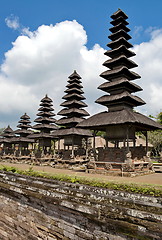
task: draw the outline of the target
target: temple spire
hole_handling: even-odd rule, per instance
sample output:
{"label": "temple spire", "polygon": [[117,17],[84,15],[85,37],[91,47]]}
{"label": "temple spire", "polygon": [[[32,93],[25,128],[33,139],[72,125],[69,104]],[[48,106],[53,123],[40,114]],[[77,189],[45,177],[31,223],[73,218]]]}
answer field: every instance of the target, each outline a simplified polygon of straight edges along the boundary
{"label": "temple spire", "polygon": [[129,59],[132,57],[136,54],[129,49],[133,46],[127,41],[132,37],[127,33],[131,30],[127,27],[128,23],[126,20],[129,17],[119,8],[111,17],[113,20],[112,25],[114,26],[110,28],[111,33],[108,38],[112,40],[108,44],[109,50],[105,52],[106,57],[107,56],[111,58],[107,60],[102,64],[109,69],[100,74],[100,76],[108,81],[105,82],[98,87],[101,90],[109,94],[105,95],[97,99],[96,102],[107,107],[109,111],[116,111],[121,110],[127,108],[132,109],[137,106],[145,104],[145,102],[140,98],[136,96],[132,95],[132,93],[143,90],[142,88],[132,82],[132,81],[141,77],[138,74],[130,70],[138,65],[133,61]]}
{"label": "temple spire", "polygon": [[81,100],[84,100],[85,98],[83,95],[84,91],[83,93],[81,82],[81,78],[79,74],[78,74],[75,69],[74,71],[69,77],[67,88],[64,92],[66,93],[63,97],[63,98],[65,101],[60,105],[64,107],[61,111],[58,112],[58,116],[59,115],[65,116],[56,122],[58,123],[56,124],[62,125],[68,128],[73,127],[75,127],[77,123],[82,121],[84,118],[84,117],[89,115],[89,114],[86,110],[82,109],[88,106]]}

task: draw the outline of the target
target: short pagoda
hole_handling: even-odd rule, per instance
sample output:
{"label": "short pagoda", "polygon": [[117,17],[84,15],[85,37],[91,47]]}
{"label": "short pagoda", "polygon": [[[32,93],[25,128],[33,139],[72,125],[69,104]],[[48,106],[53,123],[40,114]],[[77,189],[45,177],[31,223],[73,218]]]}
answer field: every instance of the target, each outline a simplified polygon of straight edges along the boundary
{"label": "short pagoda", "polygon": [[13,153],[12,144],[12,140],[15,136],[14,132],[10,126],[8,124],[8,127],[4,129],[1,135],[0,136],[3,138],[0,138],[0,143],[4,144],[3,145],[3,153],[5,154],[9,154]]}
{"label": "short pagoda", "polygon": [[[106,149],[107,153],[101,153],[102,157],[99,156],[99,160],[104,160],[110,162],[123,162],[127,161],[126,153],[131,152],[131,153],[127,155],[130,161],[134,161],[134,159],[143,160],[146,156],[148,143],[147,140],[147,131],[161,128],[160,125],[149,118],[139,113],[134,111],[134,107],[140,106],[146,103],[142,99],[132,94],[143,89],[132,81],[141,77],[138,74],[130,70],[138,65],[133,61],[129,59],[136,54],[129,49],[133,46],[129,41],[132,37],[127,33],[130,31],[127,20],[128,16],[120,9],[111,16],[112,20],[110,24],[114,25],[110,28],[111,33],[109,37],[110,41],[107,45],[110,49],[104,54],[110,58],[102,64],[109,70],[104,71],[100,76],[107,81],[97,87],[108,94],[102,96],[95,101],[97,103],[107,107],[109,111],[102,112],[87,119],[77,125],[79,127],[92,129],[97,131],[101,130],[106,132],[106,142],[111,141],[115,141],[116,150]],[[136,141],[135,132],[142,131],[146,137],[146,149],[136,149],[135,146]],[[118,149],[119,142],[123,142],[124,149]],[[134,148],[130,150],[129,143],[131,140],[134,144]]]}
{"label": "short pagoda", "polygon": [[14,144],[18,144],[19,146],[20,155],[28,155],[29,153],[28,149],[29,145],[29,144],[34,142],[33,139],[28,138],[28,136],[33,132],[29,129],[31,128],[30,122],[31,124],[30,118],[26,113],[20,117],[20,121],[17,123],[20,123],[16,126],[20,129],[18,129],[13,132],[18,136],[12,139],[14,140],[12,140]]}
{"label": "short pagoda", "polygon": [[40,107],[38,110],[39,111],[37,115],[38,116],[34,121],[34,122],[38,123],[33,126],[33,129],[37,131],[33,134],[29,136],[37,141],[39,145],[39,149],[43,150],[42,151],[42,154],[50,153],[51,151],[51,141],[53,138],[54,137],[50,135],[51,131],[57,130],[59,128],[54,124],[56,121],[57,120],[52,117],[56,115],[52,112],[54,111],[52,99],[47,96],[47,93],[44,98],[41,100]]}
{"label": "short pagoda", "polygon": [[79,74],[75,71],[69,76],[69,78],[68,83],[66,87],[67,89],[63,92],[67,93],[63,96],[64,101],[60,106],[64,107],[60,112],[59,110],[58,115],[64,116],[59,120],[57,121],[57,125],[64,126],[54,133],[56,135],[60,138],[64,138],[64,148],[71,146],[72,148],[72,152],[71,157],[74,158],[74,148],[75,146],[80,147],[82,146],[82,140],[83,138],[87,140],[88,137],[91,136],[91,131],[80,128],[76,128],[75,126],[82,121],[83,121],[86,116],[89,116],[89,114],[86,110],[82,109],[88,106],[87,105],[83,100],[85,100],[84,93],[82,89],[83,87],[81,83],[81,78]]}

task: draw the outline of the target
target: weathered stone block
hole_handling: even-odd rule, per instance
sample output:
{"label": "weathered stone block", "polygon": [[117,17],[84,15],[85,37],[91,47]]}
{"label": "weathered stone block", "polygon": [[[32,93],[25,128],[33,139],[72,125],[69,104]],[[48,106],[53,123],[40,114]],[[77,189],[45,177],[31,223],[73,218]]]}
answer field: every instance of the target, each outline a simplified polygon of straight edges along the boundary
{"label": "weathered stone block", "polygon": [[68,240],[72,239],[77,240],[102,240],[100,239],[118,240],[131,239],[139,239],[146,236],[146,239],[162,239],[162,199],[159,197],[154,197],[94,187],[84,185],[61,182],[48,179],[42,179],[24,176],[20,176],[16,174],[0,172],[0,231],[3,240],[11,240],[46,239]]}

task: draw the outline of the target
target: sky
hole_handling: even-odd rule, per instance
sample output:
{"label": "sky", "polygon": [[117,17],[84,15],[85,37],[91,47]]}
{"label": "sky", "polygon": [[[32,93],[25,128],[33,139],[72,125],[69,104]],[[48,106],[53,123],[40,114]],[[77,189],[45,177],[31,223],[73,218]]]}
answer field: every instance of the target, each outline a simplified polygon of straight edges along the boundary
{"label": "sky", "polygon": [[[162,0],[131,0],[63,0],[0,0],[0,107],[0,128],[5,127],[9,124],[15,130],[21,115],[26,112],[31,118],[32,124],[36,116],[40,101],[46,94],[53,100],[55,114],[62,109],[60,105],[63,101],[62,97],[65,93],[68,77],[75,69],[82,78],[85,101],[88,105],[87,111],[92,115],[98,112],[104,111],[107,109],[98,104],[94,103],[97,98],[106,93],[96,88],[105,81],[99,76],[105,69],[102,64],[108,58],[103,54],[108,49],[106,45],[109,41],[108,38],[111,18],[109,17],[120,7],[128,16],[129,27],[131,30],[130,34],[133,38],[129,41],[133,44],[133,50],[137,55],[131,59],[139,65],[133,71],[139,74],[142,78],[134,82],[143,88],[142,92],[135,94],[144,100],[146,104],[135,109],[143,114],[156,116],[162,109],[162,20],[161,16],[162,8]],[[59,115],[55,117],[59,120]]]}

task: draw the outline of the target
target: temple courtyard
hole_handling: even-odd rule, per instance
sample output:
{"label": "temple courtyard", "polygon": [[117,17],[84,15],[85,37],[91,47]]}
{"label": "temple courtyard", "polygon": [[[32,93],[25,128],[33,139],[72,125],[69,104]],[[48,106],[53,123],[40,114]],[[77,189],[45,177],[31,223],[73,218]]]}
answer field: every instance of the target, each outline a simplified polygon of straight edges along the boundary
{"label": "temple courtyard", "polygon": [[[32,169],[35,171],[45,172],[51,174],[59,174],[75,176],[79,176],[83,177],[97,180],[101,181],[101,179],[104,181],[114,181],[120,183],[131,183],[149,185],[157,185],[161,187],[162,185],[162,173],[154,173],[147,175],[133,177],[127,177],[104,175],[102,173],[102,178],[100,174],[94,174],[88,173],[81,171],[77,171],[66,169],[61,169],[53,168],[49,166],[34,166],[33,164]],[[14,163],[10,163],[6,161],[7,162],[0,162],[0,167],[5,166],[13,167],[17,168],[21,170],[27,170],[32,167],[28,164],[21,164],[23,163],[18,164]]]}

